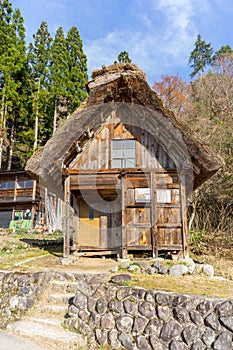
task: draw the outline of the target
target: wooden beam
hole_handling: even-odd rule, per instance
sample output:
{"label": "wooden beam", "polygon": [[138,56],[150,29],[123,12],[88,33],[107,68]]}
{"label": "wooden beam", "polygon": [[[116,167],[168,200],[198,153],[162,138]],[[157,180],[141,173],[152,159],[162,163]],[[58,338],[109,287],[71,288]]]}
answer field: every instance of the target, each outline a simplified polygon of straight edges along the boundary
{"label": "wooden beam", "polygon": [[122,225],[121,229],[122,239],[122,259],[127,258],[128,254],[127,253],[127,229],[126,224],[127,226],[126,209],[126,175],[123,175],[121,179],[121,186],[122,212]]}
{"label": "wooden beam", "polygon": [[186,197],[185,180],[185,175],[181,173],[180,176],[180,182],[181,200],[181,213],[182,231],[182,245],[183,255],[184,257],[187,252],[187,238],[188,234],[187,217]]}
{"label": "wooden beam", "polygon": [[108,216],[106,215],[100,215],[100,240],[99,244],[101,248],[107,248],[108,246],[107,238],[108,230]]}
{"label": "wooden beam", "polygon": [[158,257],[158,243],[157,224],[156,206],[157,204],[156,185],[156,177],[154,173],[151,173],[150,176],[150,181],[151,201],[151,233],[152,249],[152,253],[153,257]]}
{"label": "wooden beam", "polygon": [[78,242],[79,228],[79,204],[76,196],[73,195],[73,199],[74,217],[74,227],[73,244],[73,248],[76,249],[77,249]]}
{"label": "wooden beam", "polygon": [[78,257],[81,256],[85,256],[89,257],[94,256],[100,256],[111,255],[118,254],[118,251],[116,250],[105,250],[101,251],[92,249],[94,250],[92,251],[79,252],[75,255]]}
{"label": "wooden beam", "polygon": [[64,230],[63,249],[63,257],[66,258],[69,256],[70,252],[70,177],[66,177],[64,183],[64,197],[65,207],[64,226]]}
{"label": "wooden beam", "polygon": [[36,195],[37,181],[35,180],[33,180],[33,187],[32,200],[36,201],[34,200],[36,200]]}

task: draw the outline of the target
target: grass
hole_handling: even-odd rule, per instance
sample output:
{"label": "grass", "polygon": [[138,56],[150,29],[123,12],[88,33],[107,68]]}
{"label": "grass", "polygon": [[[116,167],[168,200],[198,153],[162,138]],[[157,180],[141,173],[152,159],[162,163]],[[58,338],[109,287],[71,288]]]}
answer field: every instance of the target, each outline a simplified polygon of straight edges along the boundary
{"label": "grass", "polygon": [[173,292],[188,294],[199,295],[211,297],[224,298],[233,298],[233,281],[225,280],[220,280],[215,278],[211,278],[188,275],[186,276],[177,277],[166,275],[147,275],[141,274],[131,280],[131,286],[138,286],[143,288]]}
{"label": "grass", "polygon": [[[216,276],[224,277],[226,280],[189,275],[180,277],[157,275],[131,274],[132,279],[129,285],[152,289],[215,297],[224,298],[233,298],[233,248],[232,237],[228,237],[228,241],[226,243],[226,236],[221,234],[209,235],[201,235],[205,249],[201,251],[197,251],[200,247],[200,234],[191,244],[191,257],[201,262],[209,263],[214,266]],[[50,240],[60,238],[61,234],[52,236],[48,236],[36,234],[25,235],[21,234],[9,234],[0,236],[0,269],[3,270],[24,272],[29,271],[38,271],[47,268],[55,269],[58,265],[57,259],[62,256],[62,243],[58,246],[50,246],[38,247],[33,244],[38,240]],[[167,268],[174,263],[170,260],[166,260]]]}
{"label": "grass", "polygon": [[51,241],[61,237],[61,234],[55,234],[54,236],[50,236],[41,235],[33,233],[29,234],[17,233],[12,233],[7,231],[6,234],[0,236],[0,269],[3,270],[15,271],[16,270],[20,272],[35,270],[39,270],[45,267],[40,267],[40,259],[47,257],[53,259],[57,259],[54,257],[62,254],[62,247],[60,246],[57,247],[53,246],[40,247],[35,245],[35,242]]}
{"label": "grass", "polygon": [[[24,261],[28,262],[30,258],[31,259],[39,258],[44,256],[48,256],[50,252],[37,248],[30,248],[26,249],[15,249],[7,251],[5,250],[1,250],[0,255],[0,269],[3,270],[7,270],[11,271],[16,269],[19,271],[24,271],[28,269],[28,266],[25,266]],[[35,265],[31,267],[35,269]]]}

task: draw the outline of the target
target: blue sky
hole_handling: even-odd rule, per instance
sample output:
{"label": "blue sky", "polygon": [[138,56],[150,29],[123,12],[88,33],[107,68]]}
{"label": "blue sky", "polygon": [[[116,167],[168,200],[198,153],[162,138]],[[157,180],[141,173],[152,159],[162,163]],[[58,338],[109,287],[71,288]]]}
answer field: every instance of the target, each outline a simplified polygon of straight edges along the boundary
{"label": "blue sky", "polygon": [[38,0],[11,0],[13,7],[20,9],[25,21],[25,25],[27,33],[27,42],[32,41],[32,34],[36,32],[41,22],[45,20],[48,24],[50,33],[54,37],[57,28],[61,25],[66,33],[73,26],[77,27],[83,40],[84,50],[88,58],[88,69],[90,74],[92,70],[100,67],[104,64],[108,65],[114,62],[120,52],[126,50],[133,62],[143,69],[147,76],[148,81],[151,85],[156,81],[160,81],[161,75],[179,75],[184,80],[188,81],[191,69],[188,65],[188,60],[198,33],[207,42],[211,42],[214,50],[218,50],[221,46],[229,44],[233,49],[233,0],[227,0]]}

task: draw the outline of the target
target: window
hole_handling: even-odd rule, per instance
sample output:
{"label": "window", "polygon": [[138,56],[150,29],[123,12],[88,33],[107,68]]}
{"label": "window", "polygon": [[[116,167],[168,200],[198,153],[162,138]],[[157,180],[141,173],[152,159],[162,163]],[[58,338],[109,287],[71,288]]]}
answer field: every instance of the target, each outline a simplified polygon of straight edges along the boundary
{"label": "window", "polygon": [[21,180],[17,182],[17,189],[26,189],[33,188],[33,180]]}
{"label": "window", "polygon": [[14,186],[15,182],[13,181],[8,181],[4,182],[0,182],[0,190],[13,190],[14,188]]}
{"label": "window", "polygon": [[112,140],[112,168],[134,168],[136,165],[136,141],[132,139],[114,139],[116,140]]}
{"label": "window", "polygon": [[91,206],[89,206],[89,220],[94,220],[94,208]]}
{"label": "window", "polygon": [[14,211],[14,218],[12,219],[17,220],[31,220],[31,212],[28,208],[27,210]]}

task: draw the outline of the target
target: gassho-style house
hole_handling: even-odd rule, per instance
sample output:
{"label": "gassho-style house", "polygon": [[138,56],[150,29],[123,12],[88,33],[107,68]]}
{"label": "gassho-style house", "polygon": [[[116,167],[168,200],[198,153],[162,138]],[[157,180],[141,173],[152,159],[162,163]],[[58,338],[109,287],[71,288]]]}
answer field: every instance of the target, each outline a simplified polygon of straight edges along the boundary
{"label": "gassho-style house", "polygon": [[[128,64],[116,64],[96,70],[87,86],[89,97],[67,120],[43,148],[34,154],[27,164],[26,170],[30,175],[44,183],[48,189],[64,200],[64,257],[67,257],[72,249],[78,252],[92,252],[100,254],[118,254],[124,258],[131,252],[144,252],[156,257],[160,252],[169,251],[185,255],[187,251],[187,227],[186,208],[187,196],[217,171],[222,165],[222,160],[212,153],[198,138],[176,119],[173,113],[164,107],[162,102],[147,83],[144,72],[135,65]],[[73,231],[71,247],[70,242],[71,231]]]}

